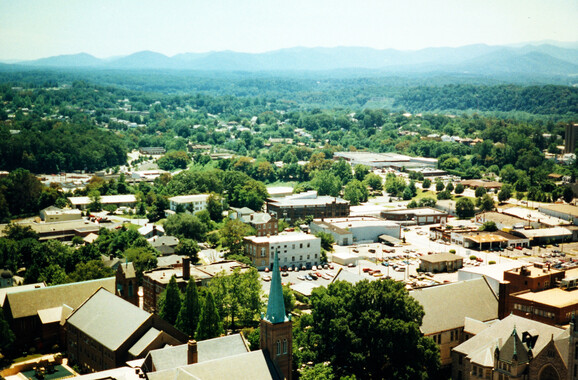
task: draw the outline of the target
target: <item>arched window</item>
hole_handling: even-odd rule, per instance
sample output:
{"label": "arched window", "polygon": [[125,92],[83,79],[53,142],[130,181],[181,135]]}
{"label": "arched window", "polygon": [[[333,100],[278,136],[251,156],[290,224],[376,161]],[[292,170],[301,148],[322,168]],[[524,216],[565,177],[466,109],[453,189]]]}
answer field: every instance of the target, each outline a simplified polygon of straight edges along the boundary
{"label": "arched window", "polygon": [[288,346],[288,344],[287,339],[284,339],[283,342],[283,354],[287,354]]}
{"label": "arched window", "polygon": [[277,345],[277,355],[280,355],[281,353],[281,344],[279,340],[278,339],[276,343]]}
{"label": "arched window", "polygon": [[556,370],[552,365],[548,364],[542,368],[539,373],[539,380],[560,380],[560,376]]}
{"label": "arched window", "polygon": [[130,283],[129,281],[128,292],[128,296],[131,297],[133,296],[133,285],[132,280]]}

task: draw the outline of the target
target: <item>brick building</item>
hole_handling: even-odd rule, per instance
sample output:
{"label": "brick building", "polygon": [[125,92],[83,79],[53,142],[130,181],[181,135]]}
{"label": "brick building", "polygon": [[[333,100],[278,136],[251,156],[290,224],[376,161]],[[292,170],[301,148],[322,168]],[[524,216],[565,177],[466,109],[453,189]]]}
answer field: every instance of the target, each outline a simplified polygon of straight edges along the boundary
{"label": "brick building", "polygon": [[324,196],[318,196],[315,191],[299,194],[282,198],[269,198],[266,202],[267,212],[274,215],[277,219],[290,220],[303,219],[309,216],[316,218],[344,217],[349,216],[350,210],[350,206],[349,202],[338,197]]}

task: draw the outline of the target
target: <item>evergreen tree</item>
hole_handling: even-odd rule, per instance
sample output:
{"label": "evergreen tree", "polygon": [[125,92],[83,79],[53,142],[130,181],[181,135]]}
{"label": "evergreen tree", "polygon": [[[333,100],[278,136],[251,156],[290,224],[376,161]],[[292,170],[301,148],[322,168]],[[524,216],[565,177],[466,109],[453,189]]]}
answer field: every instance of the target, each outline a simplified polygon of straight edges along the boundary
{"label": "evergreen tree", "polygon": [[177,319],[179,312],[181,308],[181,295],[177,284],[175,275],[173,275],[170,280],[168,286],[162,294],[159,300],[159,316],[168,322],[174,325]]}
{"label": "evergreen tree", "polygon": [[192,337],[193,337],[197,329],[201,312],[198,293],[196,284],[192,277],[187,283],[184,301],[182,303],[175,325],[178,329]]}
{"label": "evergreen tree", "polygon": [[208,291],[206,295],[200,318],[197,330],[197,339],[200,340],[210,339],[218,336],[222,334],[223,330],[222,326],[221,319],[216,309],[214,300],[212,292]]}
{"label": "evergreen tree", "polygon": [[5,320],[4,315],[2,308],[0,308],[0,352],[6,353],[6,352],[12,345],[15,339],[15,335],[11,330],[7,321]]}

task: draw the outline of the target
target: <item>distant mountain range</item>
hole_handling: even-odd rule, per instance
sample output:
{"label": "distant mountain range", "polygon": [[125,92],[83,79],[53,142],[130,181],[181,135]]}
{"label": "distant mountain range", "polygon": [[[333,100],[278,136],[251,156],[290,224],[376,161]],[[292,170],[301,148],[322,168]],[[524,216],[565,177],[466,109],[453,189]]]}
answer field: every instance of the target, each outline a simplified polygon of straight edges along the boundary
{"label": "distant mountain range", "polygon": [[505,74],[512,73],[534,75],[578,75],[578,43],[530,43],[520,46],[501,46],[473,45],[455,48],[430,48],[414,51],[403,51],[391,49],[381,50],[359,47],[311,48],[291,48],[255,54],[226,51],[203,53],[185,53],[169,57],[159,53],[148,51],[138,52],[127,56],[108,59],[100,59],[86,53],[57,56],[30,61],[20,62],[1,66],[45,68],[118,69],[127,70],[168,70],[231,71],[320,71],[354,69],[375,70],[392,73],[416,73],[437,72],[479,74]]}

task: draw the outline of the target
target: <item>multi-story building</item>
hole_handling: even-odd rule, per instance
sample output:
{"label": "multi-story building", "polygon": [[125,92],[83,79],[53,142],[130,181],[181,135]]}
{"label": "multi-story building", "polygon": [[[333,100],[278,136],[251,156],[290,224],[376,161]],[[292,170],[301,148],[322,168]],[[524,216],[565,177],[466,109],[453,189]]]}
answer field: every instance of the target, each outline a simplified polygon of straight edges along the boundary
{"label": "multi-story building", "polygon": [[190,278],[193,278],[198,287],[207,285],[212,278],[218,273],[224,272],[230,274],[237,269],[245,271],[251,268],[236,261],[223,261],[214,263],[207,265],[191,265],[190,260],[184,256],[181,262],[177,261],[175,265],[153,269],[143,273],[143,310],[153,313],[158,310],[158,298],[167,286],[172,276],[174,275],[178,286],[182,293],[185,291],[186,285]]}
{"label": "multi-story building", "polygon": [[208,194],[197,194],[193,195],[189,195],[177,196],[169,198],[170,206],[170,210],[174,212],[183,211],[188,211],[194,214],[207,208],[207,201],[210,195]]}
{"label": "multi-story building", "polygon": [[504,319],[487,323],[477,320],[467,319],[465,331],[470,337],[452,350],[452,379],[457,380],[492,379],[496,380],[515,379],[556,380],[577,379],[578,372],[575,366],[578,356],[575,356],[576,348],[576,332],[572,323],[567,330],[551,326],[514,315],[510,315]]}
{"label": "multi-story building", "polygon": [[278,222],[274,215],[261,212],[256,212],[246,207],[242,208],[232,208],[233,212],[230,214],[230,218],[239,220],[255,229],[256,236],[261,236],[274,235],[278,234]]}
{"label": "multi-story building", "polygon": [[266,203],[267,207],[267,212],[274,215],[277,219],[290,220],[303,219],[309,216],[316,218],[344,217],[349,216],[350,210],[350,206],[349,202],[338,197],[324,196],[318,196],[316,191],[312,191],[306,193],[280,198],[269,198]]}
{"label": "multi-story building", "polygon": [[244,238],[245,250],[246,253],[252,261],[254,266],[261,270],[267,268],[272,269],[274,253],[277,252],[279,256],[279,264],[283,267],[304,267],[309,268],[320,263],[321,239],[313,235],[297,232],[268,236],[250,236]]}
{"label": "multi-story building", "polygon": [[67,352],[69,356],[69,360],[89,372],[99,371],[115,368],[124,365],[127,361],[145,357],[150,350],[160,348],[166,345],[175,345],[187,342],[187,336],[157,316],[149,313],[101,288],[97,291],[66,319],[65,327],[67,340]]}
{"label": "multi-story building", "polygon": [[442,367],[452,364],[451,350],[465,340],[464,331],[465,322],[469,317],[484,322],[496,319],[498,314],[498,299],[488,282],[483,277],[465,281],[415,290],[410,292],[410,296],[416,299],[423,307],[425,313],[421,327],[422,333],[426,336],[431,337],[440,348],[440,359]]}

